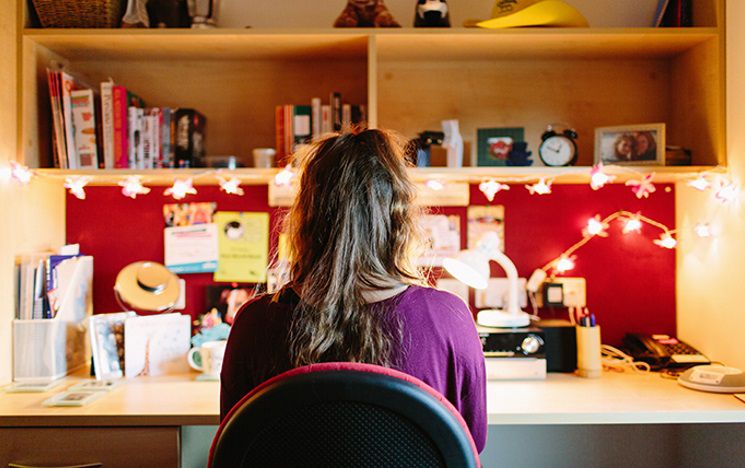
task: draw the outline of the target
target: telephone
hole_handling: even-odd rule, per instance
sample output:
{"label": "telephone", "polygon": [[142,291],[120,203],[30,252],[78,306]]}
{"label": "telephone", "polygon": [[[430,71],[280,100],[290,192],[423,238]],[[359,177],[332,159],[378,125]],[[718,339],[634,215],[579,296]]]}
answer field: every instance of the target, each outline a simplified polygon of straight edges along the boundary
{"label": "telephone", "polygon": [[646,335],[642,334],[627,334],[623,340],[624,345],[629,353],[635,360],[648,363],[653,370],[668,369],[684,369],[696,365],[710,363],[709,359],[693,347],[672,336],[661,334]]}

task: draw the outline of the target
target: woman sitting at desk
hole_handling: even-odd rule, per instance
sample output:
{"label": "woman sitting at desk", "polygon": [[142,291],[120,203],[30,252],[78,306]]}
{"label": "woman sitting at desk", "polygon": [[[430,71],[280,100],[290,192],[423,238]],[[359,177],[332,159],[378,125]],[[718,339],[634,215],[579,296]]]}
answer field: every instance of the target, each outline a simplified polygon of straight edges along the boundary
{"label": "woman sitting at desk", "polygon": [[461,299],[449,293],[423,286],[425,280],[413,265],[418,243],[414,185],[409,179],[402,147],[391,135],[379,130],[364,131],[331,136],[316,143],[302,159],[299,192],[287,218],[292,282],[276,294],[262,296],[244,305],[237,315],[229,338],[221,376],[221,420],[245,394],[262,382],[291,368],[319,362],[350,361],[387,366],[417,377],[444,395],[459,411],[467,423],[479,452],[483,449],[487,432],[484,358],[470,310]]}

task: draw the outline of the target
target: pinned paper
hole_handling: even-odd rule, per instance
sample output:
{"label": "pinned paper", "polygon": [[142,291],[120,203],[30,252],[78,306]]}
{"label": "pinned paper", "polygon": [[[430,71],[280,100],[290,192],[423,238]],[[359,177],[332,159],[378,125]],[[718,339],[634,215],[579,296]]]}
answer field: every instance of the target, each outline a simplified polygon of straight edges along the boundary
{"label": "pinned paper", "polygon": [[269,230],[269,213],[229,212],[217,212],[215,216],[215,221],[218,227],[218,244],[219,254],[218,267],[214,275],[214,280],[218,282],[262,283],[267,281]]}

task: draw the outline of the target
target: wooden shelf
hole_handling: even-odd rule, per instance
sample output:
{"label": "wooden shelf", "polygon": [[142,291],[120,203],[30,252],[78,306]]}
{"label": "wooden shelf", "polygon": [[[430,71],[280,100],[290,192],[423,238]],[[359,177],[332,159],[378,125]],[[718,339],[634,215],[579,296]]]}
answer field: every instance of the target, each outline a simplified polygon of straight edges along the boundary
{"label": "wooden shelf", "polygon": [[715,28],[526,28],[503,30],[488,30],[472,28],[456,28],[427,30],[411,28],[393,29],[222,29],[204,30],[170,29],[26,29],[23,36],[71,60],[143,60],[152,59],[185,60],[193,59],[206,60],[308,60],[320,58],[348,59],[365,57],[367,50],[367,41],[373,39],[377,43],[379,60],[429,61],[434,60],[477,60],[539,58],[594,58],[625,57],[648,58],[673,57],[717,36],[719,31]]}
{"label": "wooden shelf", "polygon": [[[467,183],[476,184],[491,178],[507,183],[527,183],[541,178],[554,179],[554,183],[588,183],[590,179],[590,167],[583,166],[567,167],[470,167],[458,168],[436,167],[410,169],[410,175],[415,182],[420,183],[435,180],[445,183]],[[90,185],[115,185],[128,176],[140,175],[146,185],[164,185],[171,184],[175,178],[193,178],[194,185],[214,185],[218,183],[216,176],[219,169],[205,168],[166,169],[132,170],[128,169],[92,170],[34,169],[38,174],[45,177],[63,180],[68,177],[82,176],[91,177]],[[713,166],[676,166],[668,167],[646,166],[606,166],[606,173],[616,176],[614,183],[623,183],[631,179],[637,179],[642,175],[654,173],[654,183],[674,183],[681,180],[687,180],[702,172],[714,173],[723,172],[724,168]],[[240,168],[233,170],[224,170],[226,174],[237,177],[246,185],[261,185],[273,183],[274,177],[281,169]]]}

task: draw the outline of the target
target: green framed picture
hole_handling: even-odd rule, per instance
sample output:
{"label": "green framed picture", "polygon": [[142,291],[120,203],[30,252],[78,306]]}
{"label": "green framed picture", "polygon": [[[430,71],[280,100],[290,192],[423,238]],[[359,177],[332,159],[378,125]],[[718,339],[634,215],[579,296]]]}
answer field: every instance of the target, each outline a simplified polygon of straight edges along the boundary
{"label": "green framed picture", "polygon": [[507,157],[511,149],[514,142],[524,141],[524,128],[520,127],[509,127],[505,128],[481,128],[477,129],[477,166],[507,166]]}

